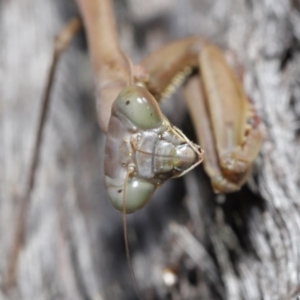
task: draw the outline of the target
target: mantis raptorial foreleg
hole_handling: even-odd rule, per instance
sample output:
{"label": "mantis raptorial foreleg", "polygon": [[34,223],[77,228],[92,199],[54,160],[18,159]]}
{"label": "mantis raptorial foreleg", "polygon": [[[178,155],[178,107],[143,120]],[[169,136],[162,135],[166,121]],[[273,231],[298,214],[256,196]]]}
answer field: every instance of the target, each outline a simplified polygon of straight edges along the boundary
{"label": "mantis raptorial foreleg", "polygon": [[198,70],[197,79],[188,80],[185,88],[188,107],[192,117],[199,141],[206,152],[206,158],[203,163],[210,178],[215,192],[231,192],[239,190],[242,185],[246,180],[255,159],[259,151],[262,140],[262,135],[260,127],[260,121],[253,106],[245,94],[237,77],[227,63],[221,50],[202,39],[195,37],[177,41],[166,46],[151,55],[143,61],[142,65],[149,74],[149,81],[145,83],[153,94],[164,96],[164,91],[172,91],[174,79],[179,75],[185,76],[194,70]]}

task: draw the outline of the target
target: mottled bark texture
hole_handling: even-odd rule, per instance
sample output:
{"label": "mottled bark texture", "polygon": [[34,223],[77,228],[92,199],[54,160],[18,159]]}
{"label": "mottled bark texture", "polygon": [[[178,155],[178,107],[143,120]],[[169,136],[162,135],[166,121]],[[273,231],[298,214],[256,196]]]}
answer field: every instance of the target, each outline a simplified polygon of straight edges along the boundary
{"label": "mottled bark texture", "polygon": [[[146,54],[170,40],[193,34],[200,34],[229,51],[243,67],[244,88],[253,101],[264,123],[265,139],[251,178],[240,192],[226,196],[214,196],[209,181],[200,167],[181,179],[172,180],[157,192],[147,207],[128,218],[129,236],[133,267],[142,299],[207,299],[250,300],[267,299],[276,300],[295,299],[300,291],[300,52],[300,3],[296,0],[129,0],[116,2],[117,19],[123,48],[137,62]],[[43,137],[40,161],[36,174],[36,179],[24,225],[24,240],[16,266],[16,284],[4,292],[4,284],[11,255],[21,199],[24,192],[36,134],[42,95],[45,88],[53,49],[53,38],[72,16],[80,14],[72,0],[1,0],[0,5],[0,209],[0,299],[113,299],[136,299],[126,262],[123,243],[121,214],[112,209],[103,186],[103,161],[104,137],[97,126],[92,75],[84,33],[80,33],[60,61],[51,98],[51,103]],[[162,104],[168,116],[192,138],[194,133],[180,93]],[[166,285],[163,279],[171,272],[178,279],[176,284]]]}

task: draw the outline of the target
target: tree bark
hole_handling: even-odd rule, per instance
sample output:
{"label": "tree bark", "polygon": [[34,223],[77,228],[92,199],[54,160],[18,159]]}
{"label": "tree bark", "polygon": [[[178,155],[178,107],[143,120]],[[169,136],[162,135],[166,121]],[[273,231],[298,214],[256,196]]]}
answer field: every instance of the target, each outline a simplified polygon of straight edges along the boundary
{"label": "tree bark", "polygon": [[[300,3],[296,0],[188,0],[127,0],[114,3],[123,50],[136,62],[166,42],[189,35],[202,35],[226,50],[242,67],[245,90],[253,102],[264,124],[264,142],[250,178],[242,191],[229,195],[214,195],[204,172],[200,167],[180,179],[172,180],[156,192],[151,202],[142,210],[128,217],[128,233],[133,267],[142,299],[252,299],[296,299],[300,289],[300,46]],[[38,124],[42,96],[45,88],[53,50],[54,36],[79,11],[71,0],[16,0],[0,2],[0,145],[0,299],[137,299],[126,262],[121,214],[115,211],[109,203],[103,183],[103,155],[105,138],[97,125],[92,73],[84,33],[79,34],[61,59],[57,70],[46,125],[42,139],[41,153],[24,225],[24,239],[16,263],[16,283],[9,288],[5,286],[17,226],[21,200],[25,190]],[[180,93],[161,104],[169,118],[191,137],[195,136]],[[171,274],[176,283],[167,280]]]}

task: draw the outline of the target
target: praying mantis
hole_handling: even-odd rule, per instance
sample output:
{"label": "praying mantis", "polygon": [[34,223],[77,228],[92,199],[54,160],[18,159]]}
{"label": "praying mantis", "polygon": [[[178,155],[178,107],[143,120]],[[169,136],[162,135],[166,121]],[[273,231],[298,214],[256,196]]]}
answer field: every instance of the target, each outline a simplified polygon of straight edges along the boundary
{"label": "praying mantis", "polygon": [[[91,58],[94,69],[97,98],[98,120],[102,130],[107,136],[105,155],[105,183],[111,202],[116,209],[123,212],[123,221],[127,259],[133,280],[135,282],[129,254],[125,214],[133,212],[143,207],[150,199],[156,188],[169,178],[182,175],[202,162],[205,150],[204,168],[210,177],[214,191],[220,193],[238,191],[245,182],[260,148],[262,137],[259,119],[253,106],[245,94],[239,80],[227,63],[221,50],[204,39],[197,37],[186,38],[169,44],[151,54],[136,67],[122,51],[118,39],[111,1],[78,0],[86,31]],[[185,95],[201,147],[189,141],[181,131],[172,126],[160,111],[156,102],[169,95],[186,77],[188,81],[185,86]]]}
{"label": "praying mantis", "polygon": [[245,182],[260,148],[262,137],[259,119],[253,106],[245,94],[237,77],[228,65],[220,49],[200,37],[191,37],[176,41],[165,46],[150,55],[136,67],[122,51],[118,40],[111,1],[78,0],[87,33],[89,47],[96,80],[98,118],[101,129],[107,136],[105,167],[105,182],[113,206],[119,210],[129,213],[141,208],[148,202],[156,188],[169,178],[182,175],[203,161],[203,152],[201,148],[189,141],[182,132],[172,126],[160,111],[156,102],[172,93],[178,84],[194,72],[198,73],[189,79],[185,87],[185,97],[194,122],[198,138],[205,152],[204,167],[210,177],[214,192],[222,193],[238,191]]}

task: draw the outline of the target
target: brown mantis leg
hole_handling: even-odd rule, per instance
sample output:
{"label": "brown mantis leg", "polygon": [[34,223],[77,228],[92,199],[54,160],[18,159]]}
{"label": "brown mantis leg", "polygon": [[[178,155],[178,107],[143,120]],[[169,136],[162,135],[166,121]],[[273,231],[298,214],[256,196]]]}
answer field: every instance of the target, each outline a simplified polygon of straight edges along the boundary
{"label": "brown mantis leg", "polygon": [[213,134],[205,101],[205,96],[203,92],[203,86],[202,82],[198,76],[192,76],[186,84],[184,88],[184,94],[187,105],[190,109],[189,109],[193,123],[196,129],[196,133],[199,141],[200,139],[202,144],[205,148],[205,159],[203,163],[205,169],[207,173],[211,179],[213,187],[214,187],[218,190],[227,191],[237,190],[238,186],[229,182],[223,177],[221,168],[219,164],[218,157],[215,145],[215,139]]}
{"label": "brown mantis leg", "polygon": [[67,48],[75,36],[81,28],[81,24],[78,18],[74,18],[65,26],[55,39],[54,50],[44,95],[42,100],[39,121],[37,126],[37,130],[34,148],[32,158],[29,169],[24,195],[20,201],[20,206],[17,219],[16,230],[12,247],[11,256],[8,262],[8,271],[6,280],[3,287],[7,290],[15,284],[16,278],[16,269],[18,262],[20,252],[24,241],[26,218],[29,209],[32,191],[34,188],[36,172],[38,168],[43,134],[47,118],[48,110],[51,98],[51,92],[54,81],[56,68],[61,55]]}
{"label": "brown mantis leg", "polygon": [[112,104],[122,89],[130,84],[132,80],[131,67],[130,61],[122,51],[119,44],[114,15],[112,8],[112,0],[77,0],[82,16],[88,38],[89,50],[94,70],[95,78],[97,108],[98,120],[102,131],[106,133],[110,116]]}
{"label": "brown mantis leg", "polygon": [[[215,192],[230,192],[238,190],[245,181],[250,170],[253,162],[258,153],[262,140],[262,136],[259,124],[260,122],[252,105],[246,96],[238,79],[225,60],[221,50],[202,39],[194,37],[174,42],[164,47],[152,54],[142,62],[142,65],[149,74],[149,81],[144,83],[153,94],[164,95],[164,91],[172,91],[172,78],[176,85],[177,81],[176,76],[183,71],[184,75],[188,74],[187,68],[198,69],[202,83],[197,87],[193,82],[187,91],[189,109],[195,122],[197,134],[208,159],[204,163],[206,169],[211,178]],[[201,108],[196,97],[201,97],[206,104]],[[167,86],[171,81],[171,87]],[[204,93],[202,97],[201,88]],[[195,113],[196,109],[200,115]]]}
{"label": "brown mantis leg", "polygon": [[[234,183],[240,187],[245,181],[261,146],[262,138],[261,130],[259,124],[260,122],[252,105],[245,94],[239,81],[233,71],[226,62],[223,54],[218,48],[212,45],[208,45],[202,49],[199,55],[199,71],[206,97],[205,101],[208,113],[210,116],[211,126],[215,140],[219,163],[222,170],[223,178],[232,183]],[[220,180],[217,176],[217,181],[214,187],[216,191],[224,191],[218,188],[218,183]],[[230,191],[233,187],[226,183],[225,192]],[[216,178],[211,178],[214,183]],[[192,111],[193,107],[189,109]]]}

